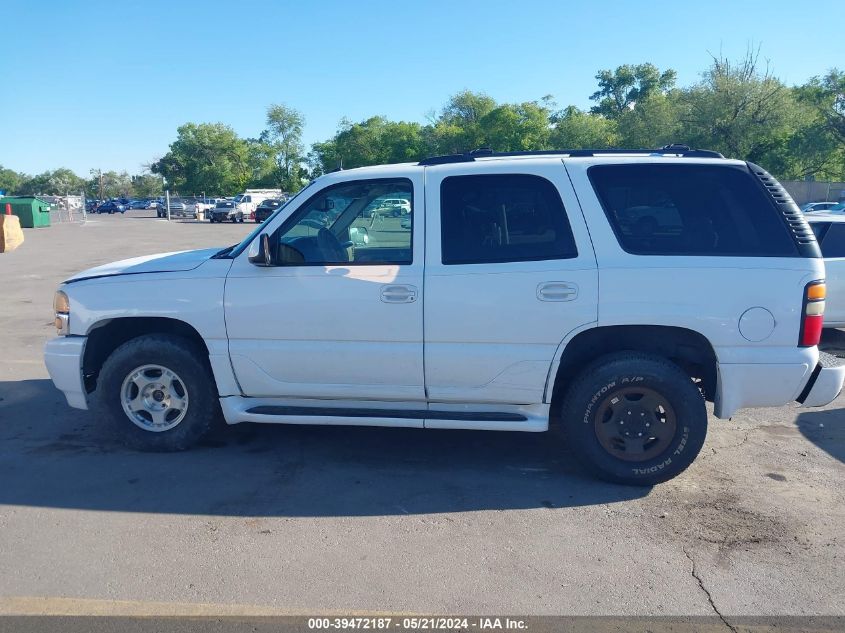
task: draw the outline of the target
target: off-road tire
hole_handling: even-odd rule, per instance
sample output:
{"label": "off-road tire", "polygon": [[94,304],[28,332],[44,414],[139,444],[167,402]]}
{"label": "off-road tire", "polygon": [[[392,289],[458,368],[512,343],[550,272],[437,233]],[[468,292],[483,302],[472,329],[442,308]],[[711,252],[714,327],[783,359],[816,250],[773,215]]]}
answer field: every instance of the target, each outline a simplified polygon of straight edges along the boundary
{"label": "off-road tire", "polygon": [[[563,430],[577,458],[586,469],[602,479],[621,484],[647,486],[667,481],[684,471],[694,460],[702,448],[706,436],[708,419],[703,396],[691,378],[675,364],[662,357],[645,353],[626,352],[604,356],[591,363],[575,380],[563,398],[561,412]],[[596,419],[599,412],[613,406],[613,398],[634,387],[647,389],[665,399],[673,412],[675,420],[675,429],[665,448],[658,454],[642,461],[627,461],[616,456],[602,445]]]}

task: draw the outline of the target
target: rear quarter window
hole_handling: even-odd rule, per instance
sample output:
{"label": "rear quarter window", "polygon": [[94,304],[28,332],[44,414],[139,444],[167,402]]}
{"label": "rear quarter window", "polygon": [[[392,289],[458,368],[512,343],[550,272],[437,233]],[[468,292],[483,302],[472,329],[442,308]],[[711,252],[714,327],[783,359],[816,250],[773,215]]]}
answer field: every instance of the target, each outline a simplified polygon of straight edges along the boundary
{"label": "rear quarter window", "polygon": [[754,256],[785,257],[797,256],[798,252],[785,221],[752,175],[745,168],[723,165],[632,164],[628,165],[602,165],[590,167],[588,174],[601,204],[622,248],[628,253],[644,255]]}

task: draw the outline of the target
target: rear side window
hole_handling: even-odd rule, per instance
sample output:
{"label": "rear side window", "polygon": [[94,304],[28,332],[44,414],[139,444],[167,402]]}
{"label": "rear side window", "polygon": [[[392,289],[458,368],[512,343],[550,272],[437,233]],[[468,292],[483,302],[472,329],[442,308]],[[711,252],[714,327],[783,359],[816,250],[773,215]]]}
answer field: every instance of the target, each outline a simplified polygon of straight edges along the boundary
{"label": "rear side window", "polygon": [[824,223],[812,222],[811,226],[815,232],[820,245],[823,257],[828,258],[841,258],[845,257],[845,223]]}
{"label": "rear side window", "polygon": [[637,164],[597,166],[591,167],[588,173],[598,197],[623,249],[631,254],[656,255],[753,256],[797,256],[797,250],[786,224],[751,174],[741,168],[730,166]]}
{"label": "rear side window", "polygon": [[573,258],[577,256],[577,250],[563,204],[555,186],[545,178],[531,175],[487,175],[446,177],[441,184],[442,264],[467,264],[530,261]]}

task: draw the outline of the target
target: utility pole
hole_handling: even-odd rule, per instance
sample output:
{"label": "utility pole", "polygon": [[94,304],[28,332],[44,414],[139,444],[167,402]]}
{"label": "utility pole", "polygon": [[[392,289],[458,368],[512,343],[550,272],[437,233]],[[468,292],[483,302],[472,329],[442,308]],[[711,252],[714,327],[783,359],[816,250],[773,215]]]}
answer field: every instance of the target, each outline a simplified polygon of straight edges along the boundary
{"label": "utility pole", "polygon": [[169,189],[165,192],[166,194],[166,203],[165,201],[167,214],[166,216],[168,221],[171,221],[170,197],[169,190]]}

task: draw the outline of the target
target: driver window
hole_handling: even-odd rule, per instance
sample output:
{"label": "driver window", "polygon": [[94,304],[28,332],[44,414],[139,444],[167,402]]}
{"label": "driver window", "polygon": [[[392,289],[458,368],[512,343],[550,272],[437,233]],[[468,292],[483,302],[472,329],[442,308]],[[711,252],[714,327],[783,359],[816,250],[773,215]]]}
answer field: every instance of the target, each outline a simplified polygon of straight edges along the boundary
{"label": "driver window", "polygon": [[280,263],[289,265],[396,264],[411,264],[412,260],[413,191],[412,183],[406,179],[380,179],[347,182],[326,188],[313,196],[284,223],[280,230],[277,259]]}

